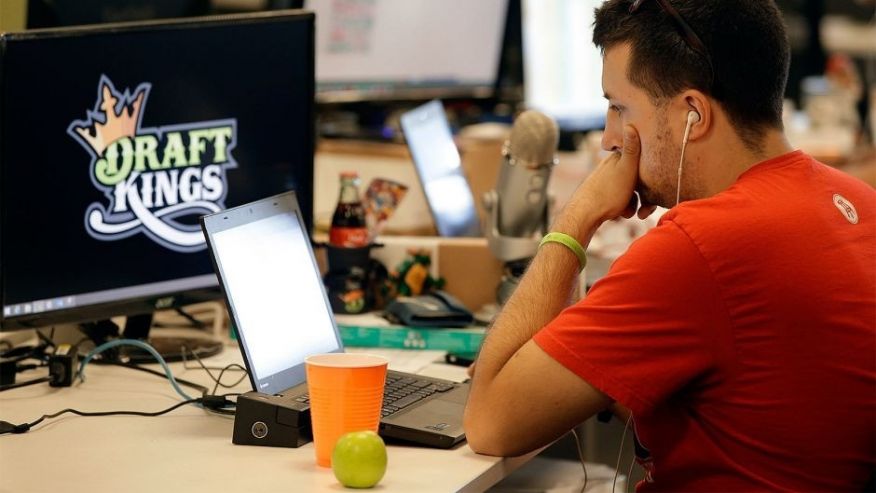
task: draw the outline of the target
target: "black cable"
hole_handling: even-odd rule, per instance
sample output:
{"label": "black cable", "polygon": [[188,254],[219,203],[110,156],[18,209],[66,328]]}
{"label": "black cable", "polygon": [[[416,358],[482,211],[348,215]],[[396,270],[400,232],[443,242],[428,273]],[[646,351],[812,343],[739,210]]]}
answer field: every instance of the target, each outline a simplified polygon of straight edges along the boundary
{"label": "black cable", "polygon": [[27,371],[45,367],[49,366],[47,362],[41,360],[40,363],[29,363],[25,364],[21,363],[16,364],[16,373],[21,373]]}
{"label": "black cable", "polygon": [[[129,363],[113,362],[114,365],[145,372],[158,376],[164,379],[167,379],[167,375],[163,372],[137,365],[138,364]],[[174,379],[179,383],[198,390],[205,395],[208,389],[204,386],[175,376]],[[215,394],[215,389],[212,393]]]}
{"label": "black cable", "polygon": [[52,376],[47,376],[36,379],[17,383],[0,386],[0,392],[17,388],[38,384],[48,382],[52,380]]}
{"label": "black cable", "polygon": [[[204,409],[209,412],[222,415],[233,416],[236,414],[236,402],[228,399],[229,397],[242,395],[239,393],[228,393],[220,395],[213,394],[204,396]],[[235,409],[229,409],[229,406],[233,406]]]}
{"label": "black cable", "polygon": [[152,326],[156,328],[178,327],[183,326],[191,327],[196,329],[203,330],[207,328],[207,323],[196,318],[187,312],[182,308],[175,308],[176,313],[187,320],[190,323],[181,325],[181,324],[166,323],[160,322],[154,322]]}
{"label": "black cable", "polygon": [[47,356],[45,352],[48,347],[47,343],[46,344],[32,345],[14,347],[0,354],[0,358],[4,359],[6,363],[13,362],[19,362],[28,359],[47,360]]}
{"label": "black cable", "polygon": [[[51,377],[46,377],[15,383],[15,375],[22,372],[47,366],[49,356],[45,353],[50,344],[44,343],[36,345],[31,345],[15,347],[0,353],[0,365],[3,369],[0,371],[12,374],[8,381],[13,382],[0,386],[0,391],[11,390],[17,388],[46,382],[51,380]],[[35,360],[39,363],[22,363],[28,360]]]}
{"label": "black cable", "polygon": [[227,397],[241,395],[237,393],[229,393],[229,394],[206,396],[200,398],[185,400],[163,410],[154,412],[134,411],[120,411],[86,412],[70,408],[51,414],[42,416],[33,422],[15,425],[6,421],[0,421],[0,435],[8,433],[20,434],[28,431],[45,420],[55,418],[66,413],[70,413],[84,417],[97,417],[123,415],[149,417],[157,417],[168,413],[188,404],[201,404],[206,411],[226,415],[233,415],[234,411],[226,408],[236,404]]}
{"label": "black cable", "polygon": [[[235,363],[228,365],[221,369],[218,377],[214,377],[209,367],[204,364],[197,352],[189,351],[194,355],[199,365],[215,383],[212,394],[215,394],[219,387],[228,388],[232,388],[236,386],[249,376],[246,369],[240,365]],[[232,384],[227,384],[221,383],[221,379],[225,372],[231,370],[236,370],[243,371],[243,375],[236,381]],[[197,367],[190,367],[187,365],[186,352],[189,349],[183,346],[182,356],[183,360],[184,368],[189,369],[197,369]]]}
{"label": "black cable", "polygon": [[45,415],[30,423],[26,423],[19,425],[14,425],[5,421],[0,421],[0,435],[7,433],[21,434],[28,431],[46,419],[50,419],[58,417],[64,414],[69,413],[84,417],[93,417],[122,415],[151,417],[155,417],[163,415],[175,410],[185,405],[202,402],[202,398],[183,401],[163,410],[155,412],[127,411],[86,412],[68,408],[53,414]]}
{"label": "black cable", "polygon": [[[190,387],[200,391],[204,398],[217,397],[224,397],[241,395],[238,393],[233,393],[218,395],[216,393],[218,385],[214,387],[210,394],[207,393],[208,389],[204,386],[175,376],[174,379],[179,383]],[[111,364],[150,373],[165,379],[168,378],[166,374],[153,369],[148,368],[131,363],[120,363],[116,362]],[[242,378],[232,385],[222,384],[223,387],[230,388],[237,385],[242,379]],[[236,364],[227,365],[226,369],[231,366]],[[218,378],[221,379],[222,374],[221,372]],[[234,414],[233,412],[228,414]]]}
{"label": "black cable", "polygon": [[189,370],[211,370],[220,371],[224,368],[228,368],[229,371],[239,371],[246,372],[247,370],[242,366],[238,364],[230,364],[225,367],[211,366],[205,366],[202,361],[197,365],[190,364],[189,360],[188,360],[183,357],[183,361],[184,369]]}
{"label": "black cable", "polygon": [[217,409],[209,408],[205,408],[205,410],[211,413],[228,416],[235,416],[236,412],[234,410],[218,408]]}
{"label": "black cable", "polygon": [[[166,373],[128,362],[122,362],[111,360],[104,361],[98,360],[94,360],[95,363],[113,365],[145,372],[158,376],[164,379],[168,378]],[[179,383],[194,389],[206,395],[208,389],[204,386],[194,382],[177,377],[173,378]],[[76,344],[77,348],[83,342],[90,340],[90,338],[86,337],[79,340]]]}
{"label": "black cable", "polygon": [[[245,369],[236,364],[229,365],[222,369],[218,378],[213,376],[212,374],[203,363],[197,352],[189,351],[197,358],[198,362],[216,384],[210,394],[207,393],[208,389],[204,386],[194,382],[177,377],[173,377],[177,382],[199,391],[205,396],[215,396],[219,386],[226,388],[231,388],[235,386],[245,379],[248,375]],[[166,379],[167,377],[166,373],[155,370],[132,363],[128,363],[109,361],[105,363],[149,373],[160,377]],[[245,372],[242,377],[232,384],[227,384],[221,383],[221,378],[226,370],[237,367]],[[188,349],[184,345],[182,355],[185,363],[185,354]],[[227,395],[238,395],[236,394],[224,394]]]}
{"label": "black cable", "polygon": [[193,316],[187,312],[181,307],[175,308],[176,313],[189,321],[193,327],[200,329],[204,329],[206,327],[206,323],[197,319]]}
{"label": "black cable", "polygon": [[56,346],[53,340],[54,334],[54,328],[53,326],[51,336],[46,336],[40,330],[35,331],[39,339],[43,341],[46,347],[50,347],[54,348]]}
{"label": "black cable", "polygon": [[211,393],[215,395],[220,385],[225,388],[231,388],[235,386],[244,380],[248,376],[245,372],[235,383],[230,385],[221,383],[221,379],[225,372],[230,368],[234,367],[237,364],[232,364],[227,366],[220,371],[219,376],[215,380],[215,384]]}
{"label": "black cable", "polygon": [[[237,364],[231,364],[221,369],[221,371],[218,377],[214,377],[210,371],[203,364],[196,352],[191,353],[195,355],[202,367],[216,384],[210,393],[211,394],[207,394],[208,388],[197,383],[180,378],[175,376],[174,379],[179,383],[195,389],[199,391],[204,395],[217,395],[218,387],[233,388],[245,379],[248,375],[243,367]],[[166,379],[167,375],[163,372],[141,366],[131,363],[111,362],[110,364],[149,373]],[[239,379],[232,384],[227,384],[221,383],[221,378],[226,370],[239,368],[245,373]],[[238,395],[236,394],[224,394],[227,395]],[[185,355],[185,350],[182,354]]]}

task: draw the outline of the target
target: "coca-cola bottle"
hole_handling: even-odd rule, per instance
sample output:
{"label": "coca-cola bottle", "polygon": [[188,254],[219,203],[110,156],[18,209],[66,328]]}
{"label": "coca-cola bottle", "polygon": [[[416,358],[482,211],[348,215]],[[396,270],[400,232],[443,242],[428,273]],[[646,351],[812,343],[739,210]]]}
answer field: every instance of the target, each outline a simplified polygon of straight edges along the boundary
{"label": "coca-cola bottle", "polygon": [[338,203],[333,216],[329,233],[329,243],[335,247],[354,248],[367,246],[369,239],[365,213],[359,194],[359,178],[357,172],[341,172],[340,177],[340,187]]}

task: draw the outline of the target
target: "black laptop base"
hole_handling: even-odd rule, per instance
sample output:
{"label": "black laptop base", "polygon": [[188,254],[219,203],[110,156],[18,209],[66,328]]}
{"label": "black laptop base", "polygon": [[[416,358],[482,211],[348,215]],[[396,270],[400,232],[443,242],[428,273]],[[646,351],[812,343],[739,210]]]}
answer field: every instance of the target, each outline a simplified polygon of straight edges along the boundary
{"label": "black laptop base", "polygon": [[266,394],[252,391],[238,396],[232,438],[233,444],[297,448],[312,441],[312,434],[309,405],[296,401],[293,397]]}
{"label": "black laptop base", "polygon": [[[273,395],[252,391],[238,396],[232,439],[233,444],[297,448],[311,441],[312,435],[309,403],[302,396],[306,395],[306,385],[300,385],[281,394]],[[437,448],[450,448],[464,440],[464,433],[454,424],[465,403],[470,387],[443,380],[417,376],[419,382],[426,382],[445,388],[439,395],[429,396],[411,404],[398,412],[381,418],[378,433],[387,440],[405,442]],[[389,381],[409,378],[409,374],[390,371],[387,376]]]}

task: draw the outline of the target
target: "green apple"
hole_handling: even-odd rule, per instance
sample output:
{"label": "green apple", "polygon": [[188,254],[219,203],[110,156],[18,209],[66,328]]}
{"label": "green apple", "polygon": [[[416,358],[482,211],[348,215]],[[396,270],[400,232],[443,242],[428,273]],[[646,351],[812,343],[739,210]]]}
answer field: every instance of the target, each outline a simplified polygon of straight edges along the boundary
{"label": "green apple", "polygon": [[334,447],[331,462],[334,474],[340,483],[347,487],[356,488],[369,488],[374,486],[381,480],[385,473],[387,464],[387,454],[385,444],[379,435],[373,431],[368,430],[347,433],[339,438]]}

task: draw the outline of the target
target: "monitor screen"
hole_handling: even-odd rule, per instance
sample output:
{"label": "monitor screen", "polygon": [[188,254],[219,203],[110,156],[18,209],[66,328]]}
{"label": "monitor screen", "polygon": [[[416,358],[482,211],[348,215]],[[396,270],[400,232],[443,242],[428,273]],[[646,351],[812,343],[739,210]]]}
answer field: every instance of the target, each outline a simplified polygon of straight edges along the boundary
{"label": "monitor screen", "polygon": [[587,130],[603,128],[607,106],[601,85],[602,63],[601,51],[592,44],[594,10],[602,4],[604,0],[522,0],[522,23],[525,101],[527,107],[541,111],[554,118],[562,130]]}
{"label": "monitor screen", "polygon": [[317,98],[322,102],[338,102],[383,99],[427,99],[435,97],[486,97],[492,95],[498,72],[508,0],[309,0],[304,5],[317,13]]}
{"label": "monitor screen", "polygon": [[3,329],[43,326],[52,323],[84,321],[138,313],[221,296],[198,221],[200,216],[292,189],[297,192],[308,228],[312,228],[314,122],[314,16],[309,13],[287,11],[279,14],[258,14],[36,31],[2,35],[0,86],[0,289]]}

